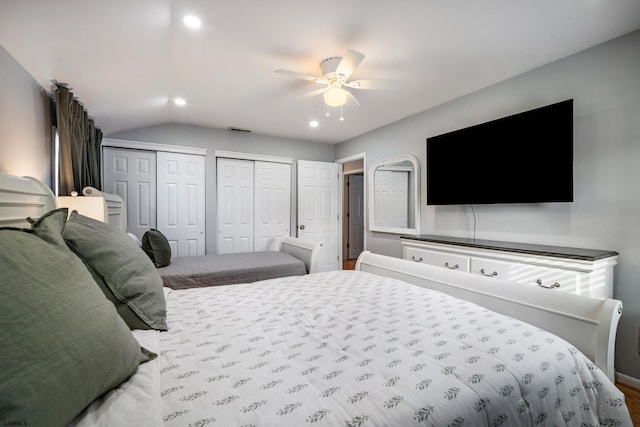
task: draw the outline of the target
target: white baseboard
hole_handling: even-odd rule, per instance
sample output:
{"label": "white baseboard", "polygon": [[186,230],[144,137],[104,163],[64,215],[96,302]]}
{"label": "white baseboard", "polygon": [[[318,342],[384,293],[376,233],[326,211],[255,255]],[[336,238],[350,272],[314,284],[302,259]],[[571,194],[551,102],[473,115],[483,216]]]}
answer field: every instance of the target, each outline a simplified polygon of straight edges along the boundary
{"label": "white baseboard", "polygon": [[627,375],[616,372],[615,375],[617,383],[618,382],[624,385],[635,388],[635,389],[640,390],[640,379],[635,378]]}

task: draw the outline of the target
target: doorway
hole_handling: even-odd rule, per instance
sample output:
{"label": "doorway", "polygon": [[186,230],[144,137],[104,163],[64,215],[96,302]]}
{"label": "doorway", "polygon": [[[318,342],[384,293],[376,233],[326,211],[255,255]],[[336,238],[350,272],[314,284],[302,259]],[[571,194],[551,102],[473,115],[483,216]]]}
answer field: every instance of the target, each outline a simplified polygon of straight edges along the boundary
{"label": "doorway", "polygon": [[342,165],[342,240],[341,246],[343,263],[342,268],[346,270],[354,269],[358,257],[365,247],[365,208],[364,155],[358,155],[351,158],[339,160]]}
{"label": "doorway", "polygon": [[341,254],[340,247],[340,200],[339,195],[341,190],[340,183],[340,166],[334,162],[324,162],[304,160],[297,160],[297,202],[298,208],[297,237],[308,240],[322,243],[319,256],[320,262],[319,271],[331,271],[340,269]]}

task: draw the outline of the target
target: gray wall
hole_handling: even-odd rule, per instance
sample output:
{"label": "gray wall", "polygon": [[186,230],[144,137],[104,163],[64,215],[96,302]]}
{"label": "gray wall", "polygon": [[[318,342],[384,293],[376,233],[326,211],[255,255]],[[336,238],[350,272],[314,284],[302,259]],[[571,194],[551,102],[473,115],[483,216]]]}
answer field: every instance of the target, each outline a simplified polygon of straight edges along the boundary
{"label": "gray wall", "polygon": [[[625,36],[508,80],[340,144],[336,148],[337,159],[365,151],[368,163],[404,153],[416,155],[424,168],[426,157],[425,138],[570,98],[574,100],[574,203],[475,206],[477,238],[614,250],[620,253],[615,272],[615,297],[623,301],[625,309],[618,332],[616,370],[640,380],[640,357],[638,353],[638,330],[640,322],[640,56],[640,31]],[[473,216],[469,206],[427,207],[423,175],[421,183],[421,209],[422,233],[466,237],[473,237]],[[401,247],[397,236],[368,232],[367,243],[369,250],[401,257]],[[544,173],[544,164],[540,169],[531,173]]]}
{"label": "gray wall", "polygon": [[22,176],[33,176],[50,185],[51,181],[51,130],[49,97],[45,91],[31,76],[1,45],[0,47],[0,115],[0,173]]}
{"label": "gray wall", "polygon": [[[216,253],[216,163],[213,150],[221,150],[255,154],[260,154],[290,158],[299,160],[333,161],[335,157],[335,145],[307,142],[247,133],[236,132],[197,126],[173,124],[168,124],[132,130],[106,136],[109,138],[206,148],[208,152],[205,162],[206,172],[206,247],[207,253]],[[295,191],[292,195],[292,234],[295,235],[297,198]],[[292,169],[292,189],[296,188],[295,183],[297,179],[295,163]]]}

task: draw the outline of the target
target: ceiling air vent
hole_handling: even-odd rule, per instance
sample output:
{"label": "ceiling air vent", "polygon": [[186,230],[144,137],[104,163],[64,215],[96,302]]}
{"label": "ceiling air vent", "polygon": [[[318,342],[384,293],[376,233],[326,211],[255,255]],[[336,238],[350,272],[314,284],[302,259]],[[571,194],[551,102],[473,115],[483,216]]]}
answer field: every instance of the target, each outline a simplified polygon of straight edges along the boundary
{"label": "ceiling air vent", "polygon": [[233,127],[228,127],[228,129],[227,130],[235,132],[238,132],[251,133],[251,130],[244,129]]}

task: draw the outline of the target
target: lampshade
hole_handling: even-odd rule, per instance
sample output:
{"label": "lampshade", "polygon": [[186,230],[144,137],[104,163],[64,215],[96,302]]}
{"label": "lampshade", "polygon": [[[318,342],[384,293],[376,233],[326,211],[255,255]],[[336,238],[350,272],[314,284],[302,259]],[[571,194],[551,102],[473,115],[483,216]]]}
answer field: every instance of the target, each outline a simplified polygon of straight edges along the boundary
{"label": "lampshade", "polygon": [[57,199],[57,204],[58,208],[67,207],[69,210],[69,214],[74,210],[78,211],[81,215],[89,217],[105,223],[108,222],[108,215],[106,203],[103,197],[67,196],[59,196]]}
{"label": "lampshade", "polygon": [[339,87],[331,86],[323,93],[324,100],[327,106],[336,107],[341,106],[345,104],[347,100],[347,91]]}

